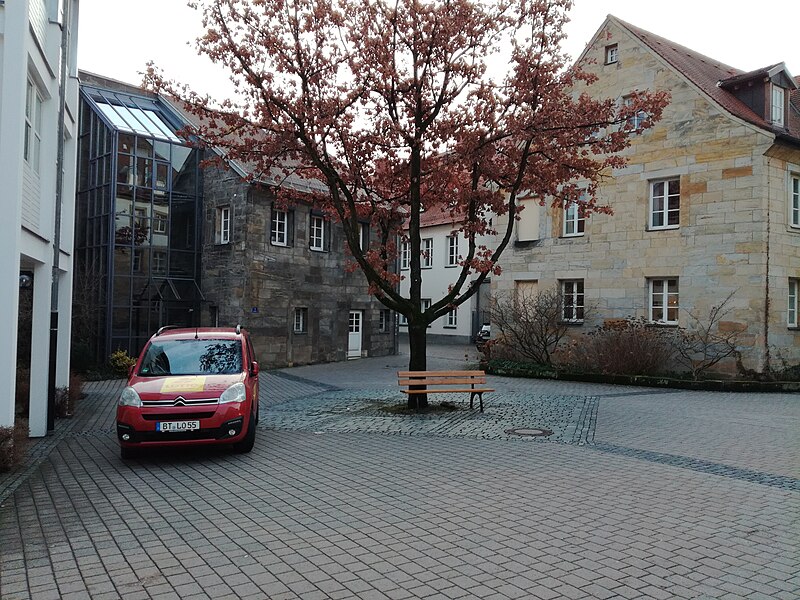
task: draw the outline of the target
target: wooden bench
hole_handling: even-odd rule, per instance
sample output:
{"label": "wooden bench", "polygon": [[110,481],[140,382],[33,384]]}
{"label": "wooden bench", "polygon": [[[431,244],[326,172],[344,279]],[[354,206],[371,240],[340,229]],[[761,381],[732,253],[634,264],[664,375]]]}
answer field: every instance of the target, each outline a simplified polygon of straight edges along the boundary
{"label": "wooden bench", "polygon": [[408,395],[428,393],[470,393],[470,408],[473,408],[473,402],[476,395],[479,399],[480,412],[483,412],[483,393],[496,391],[493,389],[484,387],[486,383],[485,371],[475,370],[473,371],[398,371],[398,385],[409,387],[400,391]]}

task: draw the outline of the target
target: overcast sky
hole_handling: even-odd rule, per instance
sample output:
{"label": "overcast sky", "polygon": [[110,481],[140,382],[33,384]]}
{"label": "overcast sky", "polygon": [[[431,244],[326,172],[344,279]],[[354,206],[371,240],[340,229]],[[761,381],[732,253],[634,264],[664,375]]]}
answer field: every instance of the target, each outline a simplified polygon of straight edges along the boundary
{"label": "overcast sky", "polygon": [[[649,0],[575,0],[564,48],[575,59],[609,13],[641,28],[676,42],[729,65],[746,71],[783,61],[794,76],[800,75],[800,47],[797,30],[800,19],[800,0],[671,0],[666,2]],[[81,69],[133,84],[140,84],[147,60],[153,60],[170,77],[189,84],[197,91],[219,95],[228,89],[227,78],[222,69],[196,54],[193,43],[201,32],[200,13],[186,6],[185,0],[137,0],[132,3],[123,3],[118,0],[81,0],[78,63]]]}

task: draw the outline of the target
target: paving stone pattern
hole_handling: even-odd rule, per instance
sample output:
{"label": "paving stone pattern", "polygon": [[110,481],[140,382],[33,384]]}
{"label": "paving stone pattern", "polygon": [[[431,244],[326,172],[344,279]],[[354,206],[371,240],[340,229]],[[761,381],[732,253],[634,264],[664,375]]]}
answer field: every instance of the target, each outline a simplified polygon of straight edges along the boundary
{"label": "paving stone pattern", "polygon": [[[214,449],[185,452],[155,452],[137,461],[121,462],[113,432],[113,404],[123,382],[92,384],[74,419],[59,423],[57,434],[36,445],[36,456],[24,476],[0,478],[0,597],[4,599],[295,599],[640,598],[800,598],[800,494],[796,485],[800,422],[800,395],[734,397],[580,384],[491,378],[498,392],[486,396],[486,412],[462,410],[440,415],[384,416],[381,406],[402,400],[392,382],[401,359],[391,357],[262,373],[262,421],[254,451],[247,456]],[[463,349],[435,349],[437,369],[461,363]],[[511,427],[542,427],[554,431],[548,438],[525,438],[504,433]],[[761,437],[754,448],[748,439],[771,425],[776,435]],[[769,465],[753,454],[767,454]]]}

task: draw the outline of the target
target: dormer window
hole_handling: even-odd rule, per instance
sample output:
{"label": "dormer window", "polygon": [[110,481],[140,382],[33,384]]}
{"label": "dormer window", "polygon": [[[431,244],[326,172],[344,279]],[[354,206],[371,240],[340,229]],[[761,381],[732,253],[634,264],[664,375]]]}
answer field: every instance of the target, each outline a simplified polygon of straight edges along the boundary
{"label": "dormer window", "polygon": [[771,106],[771,121],[775,126],[784,127],[785,123],[785,93],[784,88],[774,84],[772,85]]}
{"label": "dormer window", "polygon": [[605,47],[605,64],[612,64],[617,62],[618,58],[618,44],[614,44]]}

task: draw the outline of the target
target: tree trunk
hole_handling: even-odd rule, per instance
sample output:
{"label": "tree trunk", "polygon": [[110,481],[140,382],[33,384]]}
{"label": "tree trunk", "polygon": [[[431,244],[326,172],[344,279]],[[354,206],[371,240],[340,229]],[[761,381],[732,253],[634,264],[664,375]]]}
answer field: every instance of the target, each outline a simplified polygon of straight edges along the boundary
{"label": "tree trunk", "polygon": [[[409,320],[408,331],[410,355],[409,370],[414,371],[425,371],[427,362],[426,342],[427,328],[427,324],[414,324]],[[408,394],[408,408],[416,410],[425,409],[428,405],[427,394]],[[409,386],[412,390],[419,386]]]}

